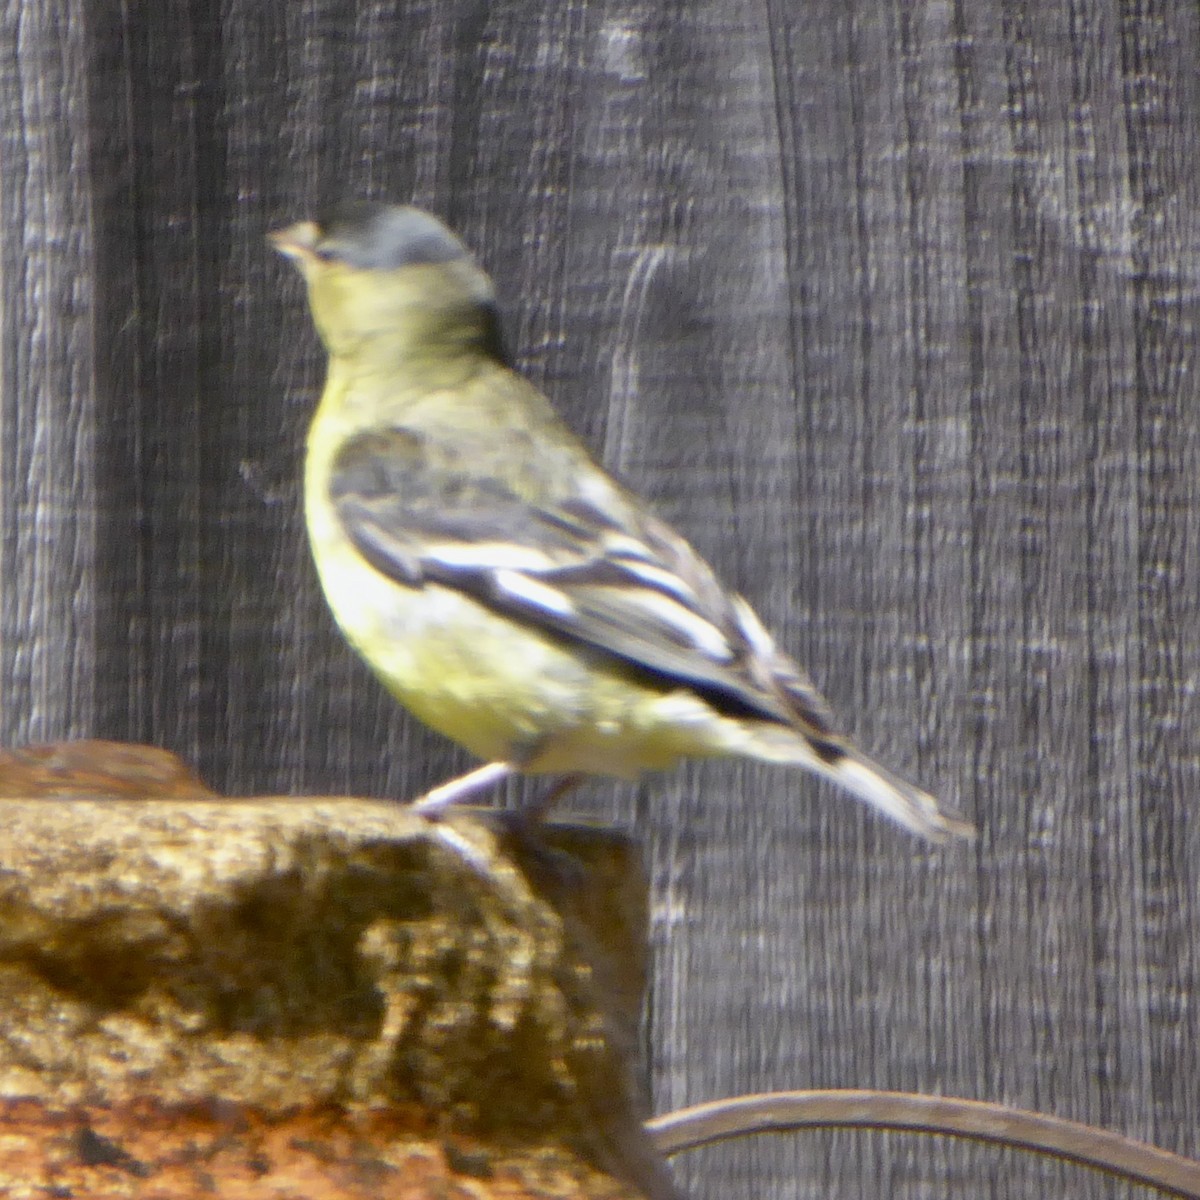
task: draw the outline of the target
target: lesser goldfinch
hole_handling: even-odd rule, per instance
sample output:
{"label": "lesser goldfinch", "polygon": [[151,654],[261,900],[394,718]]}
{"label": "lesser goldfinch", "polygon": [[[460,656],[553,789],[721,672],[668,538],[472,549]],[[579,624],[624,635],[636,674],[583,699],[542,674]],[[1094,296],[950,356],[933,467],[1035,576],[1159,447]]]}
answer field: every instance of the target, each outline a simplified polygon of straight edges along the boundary
{"label": "lesser goldfinch", "polygon": [[306,283],[312,315],[329,357],[327,382],[307,437],[305,512],[316,565],[333,615],[350,642],[409,711],[488,764],[427,794],[415,805],[427,813],[514,772],[632,777],[691,756],[737,756],[807,767],[933,841],[971,832],[971,826],[923,791],[879,768],[838,731],[828,706],[802,670],[778,648],[745,599],[725,589],[696,551],[641,500],[606,473],[554,412],[547,398],[515,369],[500,338],[493,284],[457,237],[436,218],[417,208],[358,201],[271,234],[275,246],[296,263]]}

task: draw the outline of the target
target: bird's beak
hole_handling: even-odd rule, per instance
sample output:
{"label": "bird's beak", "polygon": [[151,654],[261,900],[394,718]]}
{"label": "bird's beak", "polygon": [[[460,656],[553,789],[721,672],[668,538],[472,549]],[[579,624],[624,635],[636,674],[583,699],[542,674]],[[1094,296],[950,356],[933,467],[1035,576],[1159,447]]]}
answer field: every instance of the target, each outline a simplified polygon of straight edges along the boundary
{"label": "bird's beak", "polygon": [[314,221],[301,221],[287,227],[269,232],[267,238],[277,251],[289,258],[302,262],[312,259],[321,231]]}

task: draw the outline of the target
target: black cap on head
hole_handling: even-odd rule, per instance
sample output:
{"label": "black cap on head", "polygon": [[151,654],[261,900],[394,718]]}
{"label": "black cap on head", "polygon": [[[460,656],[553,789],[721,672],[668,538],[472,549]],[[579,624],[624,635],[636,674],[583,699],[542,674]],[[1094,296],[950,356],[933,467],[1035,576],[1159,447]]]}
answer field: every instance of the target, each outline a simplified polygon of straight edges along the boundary
{"label": "black cap on head", "polygon": [[351,266],[364,269],[389,270],[411,265],[433,265],[471,257],[463,243],[434,216],[416,208],[371,201],[351,201],[340,204],[317,219],[323,235],[315,248],[319,255],[340,260]]}

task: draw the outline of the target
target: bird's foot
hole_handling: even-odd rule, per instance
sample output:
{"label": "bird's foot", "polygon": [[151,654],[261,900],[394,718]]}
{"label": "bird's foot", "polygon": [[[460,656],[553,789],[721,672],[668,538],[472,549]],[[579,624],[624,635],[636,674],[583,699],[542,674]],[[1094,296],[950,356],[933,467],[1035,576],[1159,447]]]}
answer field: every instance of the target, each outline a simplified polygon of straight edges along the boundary
{"label": "bird's foot", "polygon": [[514,764],[506,762],[492,762],[437,786],[411,802],[409,807],[412,811],[428,817],[436,818],[449,806],[465,799],[508,778],[516,772],[517,768]]}

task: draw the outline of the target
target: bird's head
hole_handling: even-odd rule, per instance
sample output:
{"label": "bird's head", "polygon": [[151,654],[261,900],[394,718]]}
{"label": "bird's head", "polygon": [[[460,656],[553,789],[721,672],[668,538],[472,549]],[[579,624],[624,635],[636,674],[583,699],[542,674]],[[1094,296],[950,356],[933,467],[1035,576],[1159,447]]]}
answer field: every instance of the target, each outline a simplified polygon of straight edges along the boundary
{"label": "bird's head", "polygon": [[366,201],[342,204],[320,219],[302,221],[268,235],[275,248],[294,261],[305,280],[314,321],[329,352],[333,357],[435,355],[479,352],[503,359],[497,325],[493,285],[460,240],[433,215],[413,207]]}

